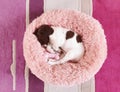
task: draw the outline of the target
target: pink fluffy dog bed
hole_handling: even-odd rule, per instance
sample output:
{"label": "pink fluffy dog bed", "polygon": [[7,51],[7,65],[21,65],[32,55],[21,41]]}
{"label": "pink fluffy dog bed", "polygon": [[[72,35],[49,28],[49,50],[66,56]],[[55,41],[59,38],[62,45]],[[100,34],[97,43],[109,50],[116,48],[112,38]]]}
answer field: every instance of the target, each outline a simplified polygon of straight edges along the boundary
{"label": "pink fluffy dog bed", "polygon": [[[26,31],[24,36],[23,47],[24,51],[24,55],[26,62],[27,65],[33,74],[37,76],[38,78],[42,80],[46,83],[54,84],[55,85],[70,86],[75,84],[79,84],[84,82],[88,80],[94,76],[96,74],[103,64],[106,58],[107,54],[107,48],[106,41],[104,33],[104,31],[101,26],[99,22],[91,17],[78,11],[68,10],[54,10],[46,12],[39,17],[34,20],[28,27]],[[49,58],[49,55],[45,50],[40,44],[37,39],[33,33],[35,30],[37,28],[43,24],[47,24],[57,26],[62,26],[62,27],[74,30],[74,31],[82,36],[82,38],[85,50],[84,55],[80,60],[78,63],[70,63],[68,62],[64,64],[51,66],[46,62],[45,61],[48,56]]]}

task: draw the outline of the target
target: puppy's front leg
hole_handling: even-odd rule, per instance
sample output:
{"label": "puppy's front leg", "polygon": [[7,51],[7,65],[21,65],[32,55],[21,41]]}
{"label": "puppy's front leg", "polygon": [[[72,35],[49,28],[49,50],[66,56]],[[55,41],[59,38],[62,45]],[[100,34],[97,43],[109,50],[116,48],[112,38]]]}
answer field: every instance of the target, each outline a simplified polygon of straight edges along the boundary
{"label": "puppy's front leg", "polygon": [[49,51],[50,53],[54,53],[56,52],[52,49],[51,45],[48,45],[47,47],[47,51]]}

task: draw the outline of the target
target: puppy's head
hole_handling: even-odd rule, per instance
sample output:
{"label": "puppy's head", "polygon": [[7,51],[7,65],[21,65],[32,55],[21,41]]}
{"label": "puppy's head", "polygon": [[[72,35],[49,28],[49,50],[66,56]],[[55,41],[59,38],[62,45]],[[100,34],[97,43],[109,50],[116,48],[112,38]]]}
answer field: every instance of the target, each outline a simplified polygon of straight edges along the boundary
{"label": "puppy's head", "polygon": [[49,42],[49,37],[54,31],[50,25],[42,25],[38,28],[37,28],[33,34],[37,37],[38,41],[42,44],[40,45],[47,45]]}

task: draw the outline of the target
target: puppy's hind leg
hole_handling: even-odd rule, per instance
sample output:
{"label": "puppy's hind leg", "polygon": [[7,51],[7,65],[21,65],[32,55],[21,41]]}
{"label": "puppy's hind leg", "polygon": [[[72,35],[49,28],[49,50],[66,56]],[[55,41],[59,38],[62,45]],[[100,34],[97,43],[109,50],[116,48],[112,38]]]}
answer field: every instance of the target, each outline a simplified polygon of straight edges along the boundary
{"label": "puppy's hind leg", "polygon": [[64,57],[59,60],[59,61],[61,64],[64,63],[68,62],[70,60],[74,60],[76,57],[76,55],[73,50],[70,50],[70,51],[66,53]]}
{"label": "puppy's hind leg", "polygon": [[53,65],[60,64],[60,62],[53,59],[49,59],[48,64]]}
{"label": "puppy's hind leg", "polygon": [[73,50],[70,50],[70,51],[66,53],[64,57],[56,61],[52,60],[49,60],[48,64],[49,63],[51,65],[62,64],[68,62],[70,60],[75,60],[76,59],[76,55]]}

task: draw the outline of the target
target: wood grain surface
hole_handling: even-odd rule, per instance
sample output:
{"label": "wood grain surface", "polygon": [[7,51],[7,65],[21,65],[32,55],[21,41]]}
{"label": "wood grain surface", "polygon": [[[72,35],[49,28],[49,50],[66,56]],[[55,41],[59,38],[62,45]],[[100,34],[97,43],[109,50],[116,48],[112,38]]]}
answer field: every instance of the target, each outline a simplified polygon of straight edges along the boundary
{"label": "wood grain surface", "polygon": [[[25,84],[24,73],[25,63],[23,55],[23,50],[22,45],[23,37],[26,27],[26,0],[0,0],[0,92],[25,92]],[[93,14],[94,18],[98,19],[103,26],[103,28],[104,28],[108,46],[108,57],[106,61],[101,69],[97,74],[95,77],[96,82],[95,83],[96,88],[95,92],[120,92],[120,85],[119,87],[120,81],[120,62],[119,64],[120,58],[120,40],[119,42],[120,36],[119,37],[120,30],[120,5],[120,0],[93,0]],[[29,0],[31,1],[30,6],[30,21],[31,21],[36,17],[40,15],[43,11],[43,0]],[[12,63],[12,43],[13,39],[16,40],[16,89],[17,90],[13,91],[13,81],[10,69],[10,67]],[[44,86],[43,82],[38,79],[33,75],[30,72],[30,74],[29,81],[30,79],[29,87],[29,91],[32,92],[43,92]],[[77,7],[80,3],[76,6]]]}
{"label": "wood grain surface", "polygon": [[[10,0],[12,1],[6,0],[0,0],[0,92],[25,92],[25,81],[24,77],[25,61],[23,55],[23,37],[26,27],[26,0]],[[32,21],[33,19],[41,14],[43,10],[43,1],[41,0],[29,0],[31,1],[30,6],[30,16],[31,14],[30,20]],[[43,82],[42,82],[33,75],[30,72],[30,83],[29,92],[43,92],[44,85]],[[10,69],[11,64],[13,63],[12,56],[13,52],[12,51],[12,41],[15,40],[16,42],[16,89],[17,90],[13,91],[13,78]]]}
{"label": "wood grain surface", "polygon": [[100,71],[99,71],[95,77],[96,83],[96,92],[120,92],[120,40],[119,42],[120,36],[120,5],[120,0],[93,0],[93,14],[94,18],[98,19],[102,25],[105,31],[105,33],[107,41],[108,51],[108,55],[106,60],[103,66]]}
{"label": "wood grain surface", "polygon": [[[25,0],[10,0],[12,1],[6,0],[0,0],[0,92],[24,92],[25,87],[24,78],[24,72],[23,74],[24,68],[24,62],[23,53],[22,44],[23,36],[25,29]],[[12,64],[12,42],[14,38],[16,41],[16,74],[16,89],[17,90],[13,91],[13,81],[10,69],[10,65]]]}

